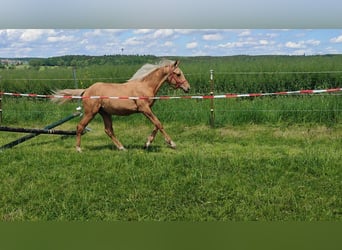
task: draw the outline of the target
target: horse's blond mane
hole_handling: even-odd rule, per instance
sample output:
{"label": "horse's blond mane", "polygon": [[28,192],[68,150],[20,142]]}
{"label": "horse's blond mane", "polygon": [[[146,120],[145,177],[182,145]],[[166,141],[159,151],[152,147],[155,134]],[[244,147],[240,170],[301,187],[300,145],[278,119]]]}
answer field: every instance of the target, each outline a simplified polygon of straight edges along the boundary
{"label": "horse's blond mane", "polygon": [[140,80],[142,79],[148,75],[156,69],[161,67],[169,65],[174,64],[174,61],[165,59],[164,59],[159,62],[160,63],[154,64],[146,64],[141,67],[128,81],[136,80]]}

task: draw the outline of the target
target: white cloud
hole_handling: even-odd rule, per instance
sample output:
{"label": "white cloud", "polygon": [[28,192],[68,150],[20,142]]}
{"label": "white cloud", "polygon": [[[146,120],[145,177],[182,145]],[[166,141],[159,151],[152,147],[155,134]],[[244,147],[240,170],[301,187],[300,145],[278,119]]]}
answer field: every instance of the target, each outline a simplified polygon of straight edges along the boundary
{"label": "white cloud", "polygon": [[83,32],[83,36],[87,37],[102,36],[107,36],[109,34],[116,34],[126,31],[122,29],[93,29],[93,30],[85,32],[84,34]]}
{"label": "white cloud", "polygon": [[247,36],[251,35],[251,31],[249,30],[244,30],[246,31],[243,31],[237,35],[241,37],[243,36]]}
{"label": "white cloud", "polygon": [[151,29],[136,29],[138,30],[134,30],[133,33],[136,34],[146,34],[152,32],[150,31],[154,31]]}
{"label": "white cloud", "polygon": [[223,48],[232,48],[236,46],[236,43],[234,42],[230,42],[223,44],[219,44],[218,47]]}
{"label": "white cloud", "polygon": [[325,53],[332,54],[340,54],[340,52],[335,48],[330,46],[325,48]]}
{"label": "white cloud", "polygon": [[86,32],[84,34],[85,37],[89,37],[90,38],[96,36],[101,36],[102,34],[102,30],[100,29],[94,29],[94,30]]}
{"label": "white cloud", "polygon": [[262,45],[267,45],[270,43],[266,40],[259,40],[259,44]]}
{"label": "white cloud", "polygon": [[87,45],[85,46],[86,50],[91,51],[95,51],[97,48],[97,46],[95,45]]}
{"label": "white cloud", "polygon": [[42,30],[34,29],[27,29],[29,30],[25,30],[22,34],[21,33],[20,40],[27,42],[29,42],[34,41],[38,39],[42,36],[43,32]]}
{"label": "white cloud", "polygon": [[318,40],[311,39],[311,40],[295,42],[290,41],[285,44],[285,45],[287,48],[296,49],[300,49],[305,48],[308,46],[306,45],[312,46],[316,46],[320,45],[321,42]]}
{"label": "white cloud", "polygon": [[127,39],[123,44],[126,46],[133,46],[143,44],[142,40],[141,42],[137,37],[131,37]]}
{"label": "white cloud", "polygon": [[0,33],[2,40],[2,42],[6,40],[8,41],[13,40],[17,40],[15,41],[19,40],[21,34],[20,30],[12,29],[3,29],[5,30],[1,30]]}
{"label": "white cloud", "polygon": [[245,42],[240,41],[236,42],[230,42],[223,44],[219,44],[218,47],[223,48],[240,48],[246,45],[255,45],[255,43],[253,42]]}
{"label": "white cloud", "polygon": [[6,32],[6,34],[9,40],[11,40],[18,39],[20,36],[22,32],[20,31],[22,30],[11,29],[7,29]]}
{"label": "white cloud", "polygon": [[309,45],[317,46],[321,43],[320,42],[319,40],[310,39],[312,40],[307,40],[305,43]]}
{"label": "white cloud", "polygon": [[198,43],[196,42],[190,42],[192,43],[187,43],[186,46],[187,49],[193,49],[197,47],[198,45]]}
{"label": "white cloud", "polygon": [[266,36],[270,38],[275,38],[279,36],[279,34],[275,33],[267,33]]}
{"label": "white cloud", "polygon": [[85,45],[89,43],[88,39],[84,39],[80,41],[80,44]]}
{"label": "white cloud", "polygon": [[304,48],[305,47],[303,43],[304,42],[297,42],[299,43],[288,41],[290,42],[288,42],[284,45],[288,48],[296,49],[300,48]]}
{"label": "white cloud", "polygon": [[[0,44],[2,57],[41,56],[50,56],[66,54],[85,54],[96,55],[117,53],[121,48],[125,48],[125,53],[132,54],[177,55],[224,55],[247,54],[253,55],[262,54],[315,54],[341,53],[342,35],[340,30],[335,31],[331,30],[327,32],[323,30],[318,34],[319,30],[312,31],[294,30],[272,30],[246,29],[240,30],[194,29],[128,29],[124,30],[114,29],[91,29],[87,30],[73,29],[57,29],[53,30],[41,29],[0,29]],[[327,40],[329,44],[322,42]],[[303,36],[304,32],[307,36]]]}
{"label": "white cloud", "polygon": [[174,31],[179,34],[185,35],[193,33],[198,32],[198,29],[175,29]]}
{"label": "white cloud", "polygon": [[170,47],[174,46],[174,43],[170,41],[166,41],[163,45],[165,47]]}
{"label": "white cloud", "polygon": [[164,38],[170,36],[174,34],[174,31],[171,29],[159,29],[155,31],[153,35],[153,38]]}
{"label": "white cloud", "polygon": [[63,35],[61,36],[51,36],[47,38],[48,43],[49,42],[54,42],[52,43],[59,42],[69,42],[74,40],[74,37],[73,36],[69,36]]}
{"label": "white cloud", "polygon": [[342,43],[342,35],[340,35],[340,36],[332,38],[331,40],[330,38],[330,42],[335,43]]}
{"label": "white cloud", "polygon": [[301,37],[305,37],[307,34],[304,32],[302,33],[295,34],[295,37],[300,38]]}
{"label": "white cloud", "polygon": [[215,41],[222,40],[222,35],[218,33],[214,34],[206,34],[202,36],[203,40],[210,41]]}
{"label": "white cloud", "polygon": [[12,33],[15,34],[21,33],[20,38],[18,38],[22,41],[27,42],[32,42],[37,40],[41,38],[46,35],[51,36],[53,36],[57,34],[57,33],[55,30],[51,29],[28,29],[24,30],[17,30]]}

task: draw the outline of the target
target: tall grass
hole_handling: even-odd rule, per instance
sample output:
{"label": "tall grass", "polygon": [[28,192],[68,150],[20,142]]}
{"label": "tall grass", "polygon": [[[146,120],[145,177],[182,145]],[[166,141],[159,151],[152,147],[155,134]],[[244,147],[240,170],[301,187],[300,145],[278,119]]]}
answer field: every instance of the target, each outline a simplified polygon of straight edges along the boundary
{"label": "tall grass", "polygon": [[[272,97],[241,98],[237,99],[214,99],[215,127],[223,127],[229,125],[256,124],[303,124],[307,123],[334,126],[342,121],[342,103],[340,95],[327,94],[327,95],[282,96]],[[64,117],[75,111],[78,106],[78,102],[74,101],[65,105],[57,105],[46,99],[32,99],[12,97],[4,97],[2,105],[3,111],[3,124],[12,125],[35,125],[40,126]],[[202,125],[209,125],[210,115],[210,100],[182,99],[174,100],[160,100],[155,103],[153,110],[160,120],[165,123],[181,123],[185,126]],[[114,116],[113,122],[120,121],[136,124],[147,124],[150,122],[140,114],[136,114],[128,117],[122,117]],[[102,122],[99,116],[95,121]]]}

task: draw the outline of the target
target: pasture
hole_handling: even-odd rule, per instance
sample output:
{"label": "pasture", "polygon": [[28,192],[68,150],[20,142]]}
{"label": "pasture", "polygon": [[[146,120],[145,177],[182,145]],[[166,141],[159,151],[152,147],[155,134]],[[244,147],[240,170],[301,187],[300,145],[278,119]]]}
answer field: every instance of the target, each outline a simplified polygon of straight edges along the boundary
{"label": "pasture", "polygon": [[[73,136],[42,135],[8,150],[0,152],[1,205],[0,210],[0,220],[7,221],[218,221],[341,221],[342,216],[341,185],[342,135],[341,116],[342,104],[340,95],[327,94],[323,95],[288,96],[215,100],[215,129],[209,126],[210,100],[158,100],[153,109],[171,137],[177,143],[177,149],[173,150],[166,145],[162,136],[158,134],[150,149],[144,151],[143,146],[153,127],[141,114],[113,118],[114,129],[119,139],[128,150],[124,152],[118,151],[104,132],[101,117],[97,116],[89,125],[90,131],[83,136],[82,143],[84,152],[80,154],[75,151],[75,140]],[[2,105],[4,110],[2,126],[43,127],[74,112],[78,102],[58,105],[44,99],[4,97]],[[1,87],[9,91],[47,93],[51,86],[37,80],[38,85],[30,86],[34,80],[10,80],[15,79],[36,79],[42,73],[41,79],[58,79],[71,68],[59,67],[54,69],[34,70],[13,70],[13,75],[9,76],[9,71],[0,71],[2,76]],[[260,82],[261,75],[247,74],[235,88],[240,89],[239,93],[248,93],[253,86],[246,82],[251,79],[268,90],[276,87],[265,81],[275,76],[282,87],[275,91],[296,90],[289,85],[303,83],[303,90],[309,86],[305,74],[292,75],[277,75],[263,74],[264,81]],[[198,59],[198,67],[195,71],[196,59],[185,59],[180,66],[192,85],[193,93],[208,93],[208,73],[202,73],[205,60]],[[309,76],[310,80],[317,78],[312,84],[329,88],[341,86],[341,76],[337,73]],[[217,71],[217,91],[223,93],[233,92],[233,78],[238,79],[239,75],[221,75]],[[99,66],[91,66],[78,69],[79,85],[89,85],[84,78],[97,78]],[[23,135],[21,134],[0,132],[0,146]],[[73,87],[73,79],[56,81],[53,87]],[[74,130],[79,118],[61,125],[59,129]],[[181,92],[172,93],[166,86],[161,92],[177,95]],[[315,70],[307,66],[301,64],[301,71]],[[270,69],[276,60],[270,57],[269,65],[263,61]],[[208,67],[215,65],[212,58]],[[284,59],[277,62],[286,65]],[[103,72],[103,78],[110,74]],[[134,64],[131,71],[137,68]],[[287,67],[282,71],[290,71]]]}

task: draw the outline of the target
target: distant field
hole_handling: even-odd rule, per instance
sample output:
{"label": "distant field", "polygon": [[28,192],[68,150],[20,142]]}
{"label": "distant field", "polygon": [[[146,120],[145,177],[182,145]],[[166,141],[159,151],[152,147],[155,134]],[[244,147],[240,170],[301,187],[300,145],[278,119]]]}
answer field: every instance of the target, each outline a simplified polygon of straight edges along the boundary
{"label": "distant field", "polygon": [[[89,125],[90,131],[82,137],[83,154],[75,152],[75,138],[51,135],[41,135],[16,147],[0,152],[0,203],[0,221],[9,221],[209,221],[342,221],[341,181],[342,177],[342,102],[339,94],[229,99],[215,99],[215,129],[209,126],[210,100],[161,100],[156,103],[153,110],[163,123],[165,128],[177,145],[177,150],[168,149],[160,133],[148,151],[142,148],[153,127],[140,113],[129,117],[113,117],[114,127],[118,137],[128,150],[124,152],[117,151],[103,131],[103,126],[100,116],[96,117]],[[183,58],[181,67],[192,85],[192,94],[209,94],[208,68],[215,69],[216,93],[241,93],[341,87],[341,73],[337,73],[341,56],[311,57],[240,57],[226,58]],[[79,103],[75,102],[64,105],[56,105],[45,99],[6,97],[2,100],[3,116],[2,126],[16,126],[41,128],[74,112]],[[2,90],[17,92],[46,93],[55,88],[73,88],[72,67],[43,67],[27,69],[0,70],[1,79],[0,84]],[[136,64],[114,66],[106,65],[91,65],[77,68],[78,87],[86,87],[101,76],[110,81],[118,79],[123,82],[141,66]],[[0,132],[0,146],[18,138],[24,134]],[[319,71],[332,71],[336,73],[259,74],[254,72]],[[57,128],[61,129],[74,130],[79,118],[74,119]],[[165,86],[160,94],[181,95]],[[247,70],[251,74],[236,74]]]}
{"label": "distant field", "polygon": [[[220,57],[174,57],[181,60],[180,66],[192,86],[192,93],[208,94],[210,90],[209,80],[210,70],[214,70],[215,93],[251,93],[285,91],[304,89],[334,88],[342,85],[342,55],[327,55],[325,56],[242,56]],[[98,57],[93,65],[87,58],[79,57],[70,62],[66,61],[65,64],[75,66],[55,66],[58,62],[48,64],[52,66],[34,66],[10,70],[0,69],[0,88],[9,91],[28,92],[45,94],[56,88],[74,88],[73,70],[76,66],[77,83],[79,87],[87,87],[97,81],[112,82],[124,82],[128,79],[145,63],[157,62],[161,58],[151,57],[126,57],[114,56],[112,57]],[[161,94],[168,93],[169,88],[162,88]]]}

